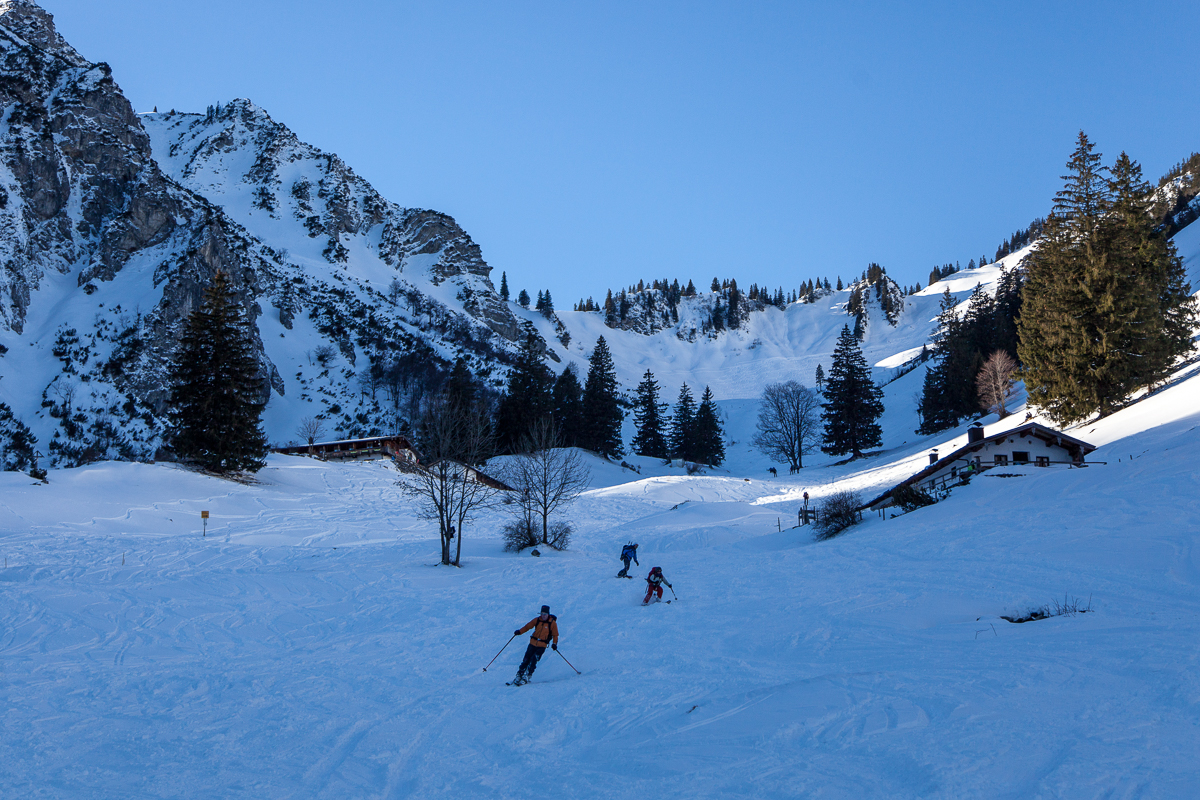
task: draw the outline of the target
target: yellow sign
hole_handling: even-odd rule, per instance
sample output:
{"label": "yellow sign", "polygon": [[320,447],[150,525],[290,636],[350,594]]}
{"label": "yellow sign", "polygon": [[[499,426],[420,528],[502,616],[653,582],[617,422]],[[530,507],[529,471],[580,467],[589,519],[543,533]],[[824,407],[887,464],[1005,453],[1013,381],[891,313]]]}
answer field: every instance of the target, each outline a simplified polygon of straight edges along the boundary
{"label": "yellow sign", "polygon": [[207,510],[203,510],[202,509],[201,514],[202,519],[208,519],[209,517],[209,511]]}

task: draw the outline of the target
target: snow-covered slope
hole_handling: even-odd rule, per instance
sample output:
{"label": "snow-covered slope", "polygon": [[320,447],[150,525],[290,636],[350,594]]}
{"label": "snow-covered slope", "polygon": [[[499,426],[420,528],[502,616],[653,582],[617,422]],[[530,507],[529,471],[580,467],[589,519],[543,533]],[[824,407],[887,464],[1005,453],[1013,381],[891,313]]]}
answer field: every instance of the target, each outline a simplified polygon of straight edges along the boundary
{"label": "snow-covered slope", "polygon": [[[1087,469],[1010,468],[1008,478],[984,475],[935,506],[885,520],[872,516],[837,540],[814,544],[806,529],[786,529],[806,488],[817,498],[840,487],[870,487],[906,466],[903,452],[765,481],[761,470],[688,478],[642,459],[643,476],[594,460],[595,486],[569,511],[578,528],[573,549],[536,558],[502,552],[497,509],[465,530],[463,569],[437,567],[435,531],[410,513],[391,469],[379,463],[338,465],[274,456],[255,486],[228,483],[163,466],[112,463],[52,472],[48,486],[11,473],[0,476],[0,540],[8,565],[0,569],[0,663],[4,664],[5,734],[0,740],[0,795],[231,797],[758,797],[1191,797],[1200,789],[1196,640],[1200,633],[1200,486],[1193,457],[1200,444],[1200,377],[1183,375],[1172,386],[1076,434],[1100,445]],[[486,673],[481,669],[543,602],[559,614],[562,656],[549,652],[526,688],[507,688],[525,639],[510,644]],[[1015,625],[999,618],[1075,597],[1091,612]],[[661,565],[679,599],[642,609],[640,574]],[[615,580],[621,543],[640,542],[639,580]],[[212,512],[207,538],[201,538],[200,509]]]}

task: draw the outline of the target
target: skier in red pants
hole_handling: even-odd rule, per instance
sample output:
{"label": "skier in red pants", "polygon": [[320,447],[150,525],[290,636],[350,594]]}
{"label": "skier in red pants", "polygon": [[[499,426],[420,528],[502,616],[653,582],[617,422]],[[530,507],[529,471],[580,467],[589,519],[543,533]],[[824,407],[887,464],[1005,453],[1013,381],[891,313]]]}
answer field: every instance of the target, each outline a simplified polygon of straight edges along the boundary
{"label": "skier in red pants", "polygon": [[670,588],[671,584],[665,580],[661,568],[656,566],[652,568],[647,578],[648,590],[644,599],[642,605],[647,605],[650,601],[652,596],[657,592],[657,600],[661,601],[663,593],[662,585],[665,583]]}

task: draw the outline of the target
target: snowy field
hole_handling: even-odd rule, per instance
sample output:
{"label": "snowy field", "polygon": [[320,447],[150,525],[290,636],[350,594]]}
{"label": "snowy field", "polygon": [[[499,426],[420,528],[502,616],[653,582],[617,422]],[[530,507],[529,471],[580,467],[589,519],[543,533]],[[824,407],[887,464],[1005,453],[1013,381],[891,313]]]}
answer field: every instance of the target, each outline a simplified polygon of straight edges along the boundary
{"label": "snowy field", "polygon": [[[594,487],[571,511],[580,529],[573,549],[539,558],[503,553],[497,531],[502,517],[488,515],[466,531],[463,569],[438,566],[435,532],[412,515],[382,462],[330,466],[304,458],[273,457],[255,486],[215,480],[164,466],[108,464],[51,473],[49,486],[12,473],[0,475],[2,732],[0,739],[0,798],[59,798],[756,797],[1200,797],[1200,477],[1200,385],[1192,378],[1076,434],[1101,445],[1090,469],[1027,469],[1021,478],[980,477],[939,505],[885,521],[875,516],[831,543],[813,543],[807,530],[787,530],[803,488],[822,495],[835,486],[875,487],[920,460],[932,439],[851,465],[816,464],[794,479],[764,480],[766,461],[738,444],[728,472],[690,478],[643,460],[643,476],[594,460]],[[560,616],[561,651],[583,674],[549,652],[528,687],[509,688],[526,637],[513,642],[487,673],[480,669],[543,602]],[[1014,625],[999,619],[1067,596],[1090,602],[1093,612]],[[640,607],[644,573],[658,564],[675,587],[677,602]],[[615,580],[620,545],[632,538],[642,545],[635,581]],[[201,538],[200,510],[212,512],[207,537]]]}

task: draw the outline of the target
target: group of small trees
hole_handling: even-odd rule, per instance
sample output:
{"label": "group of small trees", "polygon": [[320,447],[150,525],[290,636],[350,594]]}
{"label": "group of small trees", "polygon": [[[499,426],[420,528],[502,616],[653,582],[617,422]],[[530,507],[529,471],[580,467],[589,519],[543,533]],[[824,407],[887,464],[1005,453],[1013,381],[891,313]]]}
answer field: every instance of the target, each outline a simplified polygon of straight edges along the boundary
{"label": "group of small trees", "polygon": [[547,416],[553,419],[565,446],[579,446],[609,457],[619,457],[623,452],[619,429],[624,415],[620,405],[619,389],[611,353],[603,337],[599,338],[590,359],[587,380],[582,386],[572,366],[555,376],[545,364],[545,345],[531,325],[526,325],[522,344],[495,416],[496,446],[500,453],[520,453],[523,439],[538,421]]}
{"label": "group of small trees", "polygon": [[[1003,270],[994,296],[978,286],[971,296],[965,314],[960,315],[956,309],[957,303],[948,290],[944,293],[932,350],[933,363],[927,368],[918,406],[920,421],[919,434],[932,434],[955,426],[963,419],[999,406],[997,385],[1009,379],[1014,370],[998,374],[997,365],[1015,363],[1017,344],[1016,321],[1022,309],[1022,273],[1016,268]],[[984,364],[989,364],[987,377],[983,376]],[[1011,390],[999,393],[1007,400]]]}
{"label": "group of small trees", "polygon": [[630,447],[635,454],[667,460],[678,459],[688,462],[719,466],[725,459],[724,433],[718,410],[710,388],[706,387],[698,407],[687,384],[682,385],[674,411],[668,422],[664,412],[668,406],[659,401],[659,386],[652,372],[647,370],[637,388],[634,411],[636,432]]}

